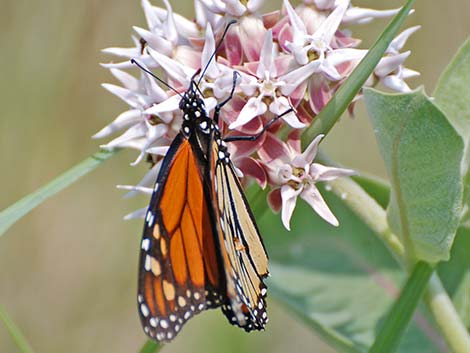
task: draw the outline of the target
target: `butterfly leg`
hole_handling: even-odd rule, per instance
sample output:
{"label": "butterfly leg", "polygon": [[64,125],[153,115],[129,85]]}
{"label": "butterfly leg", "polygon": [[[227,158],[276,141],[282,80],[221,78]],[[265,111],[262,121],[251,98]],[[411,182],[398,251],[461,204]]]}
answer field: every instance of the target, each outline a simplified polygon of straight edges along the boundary
{"label": "butterfly leg", "polygon": [[233,79],[231,92],[227,98],[215,106],[213,119],[217,125],[219,119],[220,111],[224,105],[228,103],[233,97],[236,86],[237,80],[240,75],[237,71],[233,71]]}
{"label": "butterfly leg", "polygon": [[226,142],[241,141],[254,141],[256,140],[266,132],[277,120],[290,113],[294,111],[294,110],[295,109],[291,108],[281,114],[271,119],[263,128],[260,132],[254,135],[248,136],[231,136],[224,138],[225,143]]}

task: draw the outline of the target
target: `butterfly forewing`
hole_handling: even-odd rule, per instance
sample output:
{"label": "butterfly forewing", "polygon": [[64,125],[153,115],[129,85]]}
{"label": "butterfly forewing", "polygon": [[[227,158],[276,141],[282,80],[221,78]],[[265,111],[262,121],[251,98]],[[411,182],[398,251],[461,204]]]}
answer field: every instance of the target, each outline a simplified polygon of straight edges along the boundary
{"label": "butterfly forewing", "polygon": [[147,214],[142,243],[139,271],[138,305],[141,319],[144,330],[150,337],[159,341],[170,341],[180,331],[183,324],[196,313],[209,308],[219,306],[222,302],[223,285],[216,242],[212,228],[208,199],[205,195],[204,181],[194,152],[188,140],[178,134],[165,158],[156,185]]}

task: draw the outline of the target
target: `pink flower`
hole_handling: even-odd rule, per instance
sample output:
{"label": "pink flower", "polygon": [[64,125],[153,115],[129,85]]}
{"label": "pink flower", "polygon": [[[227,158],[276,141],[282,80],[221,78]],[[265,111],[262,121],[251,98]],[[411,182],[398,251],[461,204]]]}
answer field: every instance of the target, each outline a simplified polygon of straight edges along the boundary
{"label": "pink flower", "polygon": [[[253,180],[263,188],[270,187],[269,203],[274,210],[282,210],[282,221],[288,230],[298,196],[307,202],[320,216],[333,225],[338,225],[338,221],[326,204],[315,183],[353,174],[352,170],[328,167],[313,162],[322,136],[318,136],[302,154],[300,146],[301,129],[310,124],[366,53],[367,49],[359,49],[360,40],[352,37],[348,28],[343,27],[357,23],[367,23],[373,19],[393,15],[397,10],[379,11],[353,7],[348,0],[306,0],[295,8],[286,0],[283,9],[268,13],[259,12],[264,0],[194,0],[195,16],[192,20],[173,12],[168,0],[163,0],[164,7],[153,6],[149,0],[141,0],[147,27],[134,27],[133,46],[128,48],[114,47],[103,50],[118,57],[118,61],[104,64],[121,85],[103,84],[105,88],[125,102],[130,107],[93,137],[100,138],[122,133],[101,147],[111,149],[116,147],[138,149],[138,155],[132,166],[144,160],[151,160],[152,169],[136,186],[123,185],[119,187],[130,191],[128,197],[138,193],[151,193],[153,183],[169,145],[181,127],[182,114],[179,108],[180,93],[185,91],[196,71],[207,67],[198,84],[209,116],[217,104],[227,98],[233,87],[235,94],[220,112],[219,128],[225,136],[253,135],[259,133],[270,120],[277,116],[283,116],[254,142],[239,141],[228,144],[231,158],[245,184]],[[405,91],[410,89],[404,80],[418,73],[403,67],[409,52],[400,53],[407,39],[417,28],[412,28],[405,31],[394,40],[368,82],[369,86],[379,83],[396,90]],[[160,80],[140,71],[135,77],[125,70],[135,67],[129,59],[133,59],[144,68],[154,70]],[[238,20],[229,29],[220,47],[216,48],[228,22],[233,19]],[[139,209],[127,217],[140,217],[145,213]],[[280,134],[287,134],[288,138],[281,141]],[[238,78],[234,86],[234,71]]]}
{"label": "pink flower", "polygon": [[[255,117],[263,114],[268,110],[275,115],[280,115],[290,109],[292,106],[288,98],[301,83],[310,77],[317,67],[317,63],[313,63],[288,71],[291,58],[277,52],[273,42],[272,32],[270,29],[266,34],[259,61],[256,66],[256,71],[251,70],[251,66],[246,66],[252,75],[243,73],[240,88],[246,95],[250,97],[237,118],[230,126],[231,129],[235,129],[250,122]],[[283,116],[282,119],[293,128],[301,128],[306,125],[299,121],[294,112],[292,112]]]}
{"label": "pink flower", "polygon": [[324,200],[315,184],[324,181],[330,181],[339,177],[350,176],[355,174],[354,170],[323,166],[318,163],[313,163],[320,142],[324,135],[317,136],[305,150],[302,154],[300,151],[300,146],[298,134],[292,134],[287,143],[273,140],[271,143],[271,150],[277,142],[277,146],[276,151],[273,155],[269,150],[263,150],[259,152],[265,163],[271,184],[276,188],[269,194],[268,199],[273,209],[278,210],[282,208],[281,215],[282,221],[286,229],[290,230],[290,221],[299,196],[308,203],[319,216],[329,223],[335,226],[340,224]]}

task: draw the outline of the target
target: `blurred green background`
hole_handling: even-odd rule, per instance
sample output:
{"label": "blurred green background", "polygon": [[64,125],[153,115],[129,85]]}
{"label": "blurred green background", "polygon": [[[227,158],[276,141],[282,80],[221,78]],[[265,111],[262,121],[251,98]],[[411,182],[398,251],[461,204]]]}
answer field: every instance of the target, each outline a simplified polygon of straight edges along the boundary
{"label": "blurred green background", "polygon": [[[0,301],[21,328],[37,352],[136,352],[145,340],[138,321],[135,303],[137,260],[141,228],[141,221],[124,222],[121,216],[147,203],[144,197],[128,200],[122,199],[123,192],[115,189],[115,184],[135,184],[145,171],[145,166],[129,167],[137,153],[126,150],[68,189],[39,207],[14,226],[0,240]],[[146,26],[139,1],[0,0],[0,98],[1,102],[0,135],[0,186],[0,210],[42,185],[96,151],[100,142],[89,137],[127,107],[123,103],[100,87],[101,82],[115,82],[109,72],[98,65],[110,59],[99,50],[111,46],[130,46],[131,26]],[[189,322],[174,343],[164,348],[166,352],[318,352],[333,352],[312,333],[275,302],[270,300],[270,321],[266,332],[249,334],[230,326],[218,311],[205,312]],[[421,72],[422,76],[409,82],[413,88],[423,84],[430,95],[440,73],[470,32],[470,0],[460,0],[449,2],[417,1],[414,13],[407,22],[407,26],[420,24],[423,28],[412,36],[406,48],[414,51],[406,65]],[[384,171],[363,106],[359,104],[355,119],[344,116],[325,142],[324,147],[336,160],[352,168],[385,176]],[[355,37],[364,39],[363,48],[373,41],[388,21],[378,20],[372,24],[353,27]],[[0,353],[19,351],[0,322]],[[380,8],[397,8],[403,1],[352,1],[356,6]],[[174,11],[192,17],[192,7],[189,1],[173,1]],[[270,8],[276,8],[281,1],[271,1]],[[267,243],[270,236],[289,236],[288,235],[264,235]]]}

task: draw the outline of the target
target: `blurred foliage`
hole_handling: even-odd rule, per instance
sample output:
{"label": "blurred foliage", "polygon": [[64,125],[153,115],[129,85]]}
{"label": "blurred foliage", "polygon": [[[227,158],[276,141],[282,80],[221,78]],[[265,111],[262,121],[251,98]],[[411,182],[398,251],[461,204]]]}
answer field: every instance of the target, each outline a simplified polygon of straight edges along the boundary
{"label": "blurred foliage", "polygon": [[[141,228],[140,222],[122,222],[124,214],[145,204],[145,198],[123,201],[121,191],[114,189],[116,184],[135,183],[145,171],[145,165],[130,169],[129,164],[135,157],[134,153],[126,151],[89,176],[44,204],[13,227],[2,239],[0,250],[0,301],[25,334],[37,352],[136,352],[145,340],[139,324],[135,306],[137,260]],[[130,45],[131,26],[145,23],[139,1],[45,0],[40,2],[2,0],[0,16],[0,54],[2,116],[0,120],[0,160],[2,164],[0,210],[39,187],[97,150],[99,143],[89,137],[124,109],[124,105],[100,87],[100,82],[112,82],[111,75],[97,64],[110,60],[99,52],[104,47]],[[219,312],[211,311],[192,320],[174,343],[165,348],[165,352],[203,352],[288,351],[325,353],[333,351],[271,299],[270,303],[270,322],[266,332],[248,335],[227,323]],[[423,28],[411,38],[407,47],[413,51],[407,65],[421,72],[423,77],[413,82],[433,88],[440,73],[470,31],[467,15],[470,11],[470,2],[459,0],[451,5],[445,2],[417,2],[415,14],[409,18],[408,25],[422,24]],[[324,144],[330,155],[346,166],[382,175],[386,175],[369,125],[360,106],[354,119],[345,116]],[[364,39],[364,45],[369,45],[387,22],[377,20],[374,24],[354,27],[355,36]],[[290,237],[280,226],[278,233],[265,234],[265,242],[273,248],[277,237],[295,247],[295,236]],[[400,6],[402,1],[368,1],[353,1],[363,7],[390,8]],[[18,352],[4,328],[0,325],[0,352]],[[175,11],[190,16],[193,8],[184,1],[172,1]],[[294,220],[301,227],[302,219],[298,214]],[[278,7],[280,2],[271,2],[270,8]]]}

